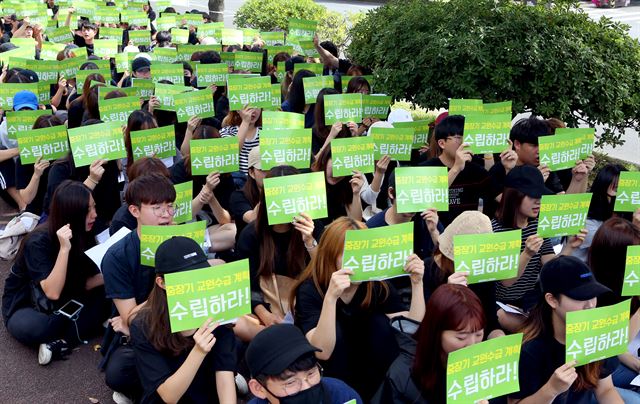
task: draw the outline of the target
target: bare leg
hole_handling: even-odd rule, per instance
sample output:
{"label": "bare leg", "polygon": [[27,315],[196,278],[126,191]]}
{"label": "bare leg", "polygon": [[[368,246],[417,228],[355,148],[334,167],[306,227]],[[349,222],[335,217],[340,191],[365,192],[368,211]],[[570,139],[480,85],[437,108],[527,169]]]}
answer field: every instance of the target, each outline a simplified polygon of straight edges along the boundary
{"label": "bare leg", "polygon": [[207,230],[209,234],[211,242],[210,252],[215,252],[226,251],[232,249],[235,245],[235,239],[237,230],[235,223],[226,223],[228,224],[210,226]]}

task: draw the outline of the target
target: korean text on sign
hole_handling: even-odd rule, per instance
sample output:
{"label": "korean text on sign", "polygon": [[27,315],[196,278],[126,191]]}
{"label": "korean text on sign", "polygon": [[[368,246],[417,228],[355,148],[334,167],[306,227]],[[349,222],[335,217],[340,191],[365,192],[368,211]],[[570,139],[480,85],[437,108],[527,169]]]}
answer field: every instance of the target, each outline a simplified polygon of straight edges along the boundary
{"label": "korean text on sign", "polygon": [[208,317],[221,324],[232,322],[239,317],[251,313],[251,302],[249,265],[248,260],[244,259],[233,263],[181,272],[166,274],[165,280],[170,322],[172,332],[176,332],[199,328]]}
{"label": "korean text on sign", "polygon": [[193,216],[192,211],[193,187],[193,180],[179,184],[175,184],[174,188],[176,192],[176,198],[174,204],[175,209],[174,214],[174,222],[180,224],[192,220]]}
{"label": "korean text on sign", "polygon": [[210,89],[203,89],[203,90],[187,92],[174,95],[174,105],[178,120],[178,122],[186,122],[193,116],[197,116],[203,118],[211,117],[215,116],[213,97]]}
{"label": "korean text on sign", "polygon": [[327,125],[331,125],[336,122],[341,122],[345,123],[350,122],[355,122],[357,123],[362,121],[362,94],[356,93],[358,94],[333,94],[324,96],[325,116],[325,121]]}
{"label": "korean text on sign", "polygon": [[285,129],[271,130],[267,129],[260,132],[260,148],[262,167],[263,170],[268,170],[275,166],[284,165],[289,165],[300,169],[309,168],[311,159],[311,129]]}
{"label": "korean text on sign", "polygon": [[304,114],[280,111],[263,111],[262,116],[263,130],[268,129],[303,129],[305,125],[305,119]]}
{"label": "korean text on sign", "polygon": [[430,121],[425,120],[420,121],[398,122],[394,122],[393,125],[396,128],[410,128],[414,129],[414,136],[413,140],[412,149],[417,149],[428,144],[429,128]]}
{"label": "korean text on sign", "polygon": [[103,159],[112,160],[126,157],[126,151],[122,134],[121,124],[118,121],[99,124],[70,129],[68,131],[70,145],[76,167],[86,166],[98,159]]}
{"label": "korean text on sign", "polygon": [[620,173],[618,184],[617,194],[615,200],[614,210],[618,212],[633,212],[640,208],[640,172],[630,172],[626,171]]}
{"label": "korean text on sign", "polygon": [[268,221],[270,225],[286,223],[291,223],[293,217],[298,215],[303,212],[309,215],[313,219],[318,219],[327,217],[327,202],[324,172],[312,172],[314,173],[301,174],[270,178],[265,178],[264,183],[264,190],[267,208],[268,217]]}
{"label": "korean text on sign", "polygon": [[399,213],[421,212],[425,209],[434,208],[440,211],[448,211],[449,204],[448,185],[448,173],[446,167],[399,167],[395,170],[396,180],[396,192],[397,208]]}
{"label": "korean text on sign", "polygon": [[446,387],[447,403],[474,403],[480,400],[493,398],[519,391],[519,361],[523,334],[514,334],[489,340],[460,349],[449,354],[447,364],[447,382]]}
{"label": "korean text on sign", "polygon": [[463,139],[464,137],[464,143],[468,143],[471,151],[478,154],[503,152],[508,146],[508,142],[511,125],[511,114],[502,114],[470,113],[465,116]]}
{"label": "korean text on sign", "polygon": [[634,245],[629,247],[628,245],[626,254],[624,279],[622,289],[622,296],[636,296],[640,295],[640,246]]}
{"label": "korean text on sign", "polygon": [[544,195],[541,201],[537,233],[540,237],[557,237],[578,234],[581,229],[585,227],[588,210],[590,205],[591,197],[591,193],[577,194]]}
{"label": "korean text on sign", "polygon": [[374,142],[370,137],[364,136],[359,137],[341,138],[331,140],[332,166],[333,177],[349,176],[353,174],[353,171],[360,171],[364,173],[371,173],[375,171],[374,152]]}
{"label": "korean text on sign", "polygon": [[568,312],[566,316],[566,362],[576,360],[578,366],[621,354],[627,351],[629,322],[630,299],[618,304],[604,307]]}
{"label": "korean text on sign", "polygon": [[175,135],[175,127],[171,125],[155,128],[130,132],[131,144],[134,160],[137,160],[145,156],[154,156],[161,159],[176,156]]}
{"label": "korean text on sign", "polygon": [[227,88],[230,107],[230,110],[235,111],[240,110],[246,105],[257,108],[269,108],[271,105],[271,82],[269,77],[235,77],[232,75],[228,76]]}
{"label": "korean text on sign", "polygon": [[239,147],[237,137],[220,138],[192,140],[190,143],[190,151],[192,175],[207,175],[215,171],[222,173],[234,172],[239,170]]}
{"label": "korean text on sign", "polygon": [[404,270],[404,266],[408,257],[413,253],[413,221],[401,224],[386,226],[378,228],[357,230],[347,230],[345,238],[345,244],[343,256],[343,269],[353,270],[352,281],[365,281],[386,279],[408,274]]}
{"label": "korean text on sign", "polygon": [[18,132],[17,137],[19,151],[22,164],[28,164],[35,163],[39,157],[45,160],[54,160],[64,156],[68,153],[69,148],[68,143],[66,125],[55,126]]}
{"label": "korean text on sign", "polygon": [[468,284],[490,281],[508,279],[516,277],[517,275],[521,244],[521,229],[511,231],[495,233],[456,235],[453,240],[454,250],[454,264],[456,272],[469,272]]}
{"label": "korean text on sign", "polygon": [[539,160],[541,165],[547,165],[551,171],[555,171],[563,169],[572,168],[576,162],[590,155],[593,147],[593,138],[594,130],[587,128],[566,128],[566,131],[558,131],[553,136],[539,136]]}
{"label": "korean text on sign", "polygon": [[184,236],[192,239],[202,246],[205,241],[206,221],[198,221],[196,222],[179,225],[165,226],[142,226],[141,230],[140,239],[141,264],[152,267],[155,266],[155,254],[158,247],[163,241],[175,236]]}
{"label": "korean text on sign", "polygon": [[409,161],[411,157],[411,153],[414,137],[414,128],[392,128],[374,127],[370,129],[370,134],[374,141],[374,157],[377,161],[385,155],[389,155],[393,159],[400,161]]}

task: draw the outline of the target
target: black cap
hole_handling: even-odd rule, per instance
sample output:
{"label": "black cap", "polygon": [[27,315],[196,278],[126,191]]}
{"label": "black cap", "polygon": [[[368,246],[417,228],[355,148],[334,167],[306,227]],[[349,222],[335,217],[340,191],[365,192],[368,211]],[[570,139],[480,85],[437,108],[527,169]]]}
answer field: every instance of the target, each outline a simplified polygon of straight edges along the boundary
{"label": "black cap", "polygon": [[571,256],[558,256],[545,264],[542,268],[539,276],[540,288],[543,293],[562,294],[567,296],[572,299],[582,301],[589,300],[611,291],[610,289],[597,281],[587,265],[578,258]]}
{"label": "black cap", "polygon": [[20,69],[20,74],[26,78],[27,78],[29,83],[34,83],[39,82],[39,78],[37,74],[33,70],[27,69]]}
{"label": "black cap", "polygon": [[207,260],[207,256],[197,242],[187,237],[175,236],[160,244],[155,255],[155,270],[157,274],[163,274],[179,272],[191,269],[205,268],[210,266]]}
{"label": "black cap", "polygon": [[7,43],[2,43],[0,46],[0,53],[15,49],[18,47],[14,44],[10,42],[5,42]]}
{"label": "black cap", "polygon": [[304,63],[305,61],[304,57],[298,56],[293,56],[293,57],[285,61],[285,70],[288,72],[293,72],[295,63]]}
{"label": "black cap", "polygon": [[142,57],[138,57],[132,61],[132,72],[136,72],[143,69],[150,69],[151,63],[147,58]]}
{"label": "black cap", "polygon": [[532,198],[539,199],[544,195],[555,194],[544,185],[544,178],[541,172],[536,167],[528,165],[520,165],[522,166],[517,166],[510,170],[505,179],[504,184],[505,187],[517,189],[519,191]]}
{"label": "black cap", "polygon": [[278,376],[297,360],[306,354],[322,351],[310,344],[300,329],[293,325],[289,324],[277,324],[269,327],[258,333],[251,342],[248,347],[245,355],[246,363],[253,378],[259,375]]}

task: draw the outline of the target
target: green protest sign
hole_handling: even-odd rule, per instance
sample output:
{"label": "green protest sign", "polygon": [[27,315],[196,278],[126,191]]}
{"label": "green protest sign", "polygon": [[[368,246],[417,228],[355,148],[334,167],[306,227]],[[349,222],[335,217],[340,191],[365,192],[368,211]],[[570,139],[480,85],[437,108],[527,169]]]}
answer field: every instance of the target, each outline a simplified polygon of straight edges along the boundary
{"label": "green protest sign", "polygon": [[413,253],[413,222],[404,223],[369,229],[357,230],[347,230],[345,237],[345,242],[343,256],[343,269],[354,271],[350,281],[357,282],[388,279],[409,274],[404,271],[404,266],[408,257]]}
{"label": "green protest sign", "polygon": [[327,217],[327,202],[324,172],[313,172],[302,174],[269,178],[264,179],[264,189],[269,225],[287,223],[291,223],[293,217],[301,213],[305,213],[313,219],[318,219]]}
{"label": "green protest sign", "polygon": [[40,82],[46,82],[51,84],[56,83],[58,79],[59,65],[58,61],[36,60],[27,60],[25,68],[34,71],[38,77]]}
{"label": "green protest sign", "polygon": [[39,129],[33,129],[26,131],[17,133],[18,146],[20,153],[21,164],[28,164],[35,163],[40,156],[44,160],[54,160],[64,156],[69,152],[66,126],[62,125],[47,127]]}
{"label": "green protest sign", "polygon": [[276,111],[263,111],[262,118],[263,130],[268,129],[300,129],[304,128],[305,122],[305,118],[304,114],[290,112]]}
{"label": "green protest sign", "polygon": [[130,96],[128,97],[120,97],[108,99],[103,99],[99,100],[99,109],[102,122],[118,122],[121,124],[127,124],[129,116],[133,111],[140,109],[140,98],[136,96]]}
{"label": "green protest sign", "polygon": [[447,404],[458,403],[476,403],[481,400],[494,398],[519,391],[519,361],[523,334],[519,333],[492,339],[465,347],[449,353],[447,363],[447,382],[446,386]]}
{"label": "green protest sign", "polygon": [[92,69],[94,70],[77,70],[76,75],[75,73],[76,79],[76,84],[77,90],[80,94],[82,92],[84,84],[88,76],[94,74],[102,76],[105,81],[111,78],[111,73],[110,69],[96,69],[98,70]]}
{"label": "green protest sign", "polygon": [[362,121],[362,94],[358,93],[352,94],[338,94],[324,95],[324,106],[325,122],[327,125],[331,125],[336,122],[354,122],[358,123]]}
{"label": "green protest sign", "polygon": [[364,173],[371,173],[375,171],[374,152],[374,143],[372,137],[362,136],[361,137],[339,138],[331,140],[332,166],[332,173],[333,177],[351,176],[355,170]]}
{"label": "green protest sign", "polygon": [[411,153],[414,135],[414,130],[411,128],[392,128],[374,127],[370,129],[369,134],[374,139],[374,157],[377,161],[385,155],[388,155],[392,158],[399,161],[409,161],[411,157]]}
{"label": "green protest sign", "polygon": [[0,61],[3,65],[8,63],[10,58],[33,59],[35,52],[28,48],[18,48],[8,51],[0,53]]}
{"label": "green protest sign", "polygon": [[455,272],[469,272],[467,279],[469,284],[513,278],[517,276],[521,242],[521,229],[497,233],[475,234],[455,235],[453,240],[454,250],[454,260]]}
{"label": "green protest sign", "polygon": [[175,209],[173,221],[178,224],[190,221],[193,219],[192,209],[193,189],[193,180],[179,184],[175,184],[174,187],[176,194],[176,198],[174,203]]}
{"label": "green protest sign", "polygon": [[140,242],[140,256],[142,265],[153,267],[155,266],[155,254],[158,247],[162,242],[175,236],[184,236],[192,239],[202,246],[204,246],[206,226],[206,221],[197,221],[195,222],[180,225],[160,226],[150,226],[144,225],[141,227]]}
{"label": "green protest sign", "polygon": [[503,101],[505,102],[485,103],[483,105],[483,109],[485,114],[507,114],[512,115],[512,101]]}
{"label": "green protest sign", "polygon": [[186,44],[182,44],[177,46],[177,55],[178,61],[186,61],[192,63],[196,63],[191,61],[192,55],[197,52],[203,52],[210,51],[221,52],[221,45],[213,44],[209,45],[205,45],[197,44],[199,45]]}
{"label": "green protest sign", "polygon": [[[282,83],[283,82],[287,72],[286,71],[286,64],[281,62],[277,65],[276,70],[276,76],[278,83]],[[0,56],[1,58],[1,53]]]}
{"label": "green protest sign", "polygon": [[566,312],[566,362],[575,360],[579,366],[618,355],[627,352],[629,339],[628,331],[629,323],[630,299],[617,304],[598,308]]}
{"label": "green protest sign", "polygon": [[[110,74],[110,70],[111,64],[110,66],[110,61],[105,59],[93,59],[89,62],[97,65],[98,69],[98,70],[105,71],[109,72],[108,74]],[[85,59],[79,59],[79,63],[78,67],[84,64],[89,61]],[[84,55],[84,52],[82,52],[82,55]]]}
{"label": "green protest sign", "polygon": [[636,172],[622,171],[619,176],[617,192],[615,199],[614,211],[619,212],[634,212],[640,208],[640,172]]}
{"label": "green protest sign", "polygon": [[[108,94],[112,92],[124,93],[126,97],[135,97],[139,99],[140,97],[137,96],[137,92],[135,88],[131,87],[121,87],[123,88],[112,86],[106,86],[100,83],[98,90],[99,99],[101,100],[105,99]],[[91,81],[92,85],[98,82]]]}
{"label": "green protest sign", "polygon": [[[272,45],[270,46],[266,46],[263,48],[267,50],[269,64],[277,65],[276,64],[273,59],[279,53],[285,53],[289,55],[293,55],[294,51],[293,47],[288,45]],[[281,62],[282,66],[282,69],[284,69],[284,64],[285,63]],[[281,81],[280,77],[278,77],[278,81]]]}
{"label": "green protest sign", "polygon": [[[40,54],[41,60],[46,60],[57,61],[57,56],[59,52],[63,51],[66,46],[65,43],[57,43],[43,42],[42,47]],[[18,48],[13,50],[20,50]]]}
{"label": "green protest sign", "polygon": [[430,126],[429,128],[430,121],[424,120],[419,121],[399,122],[394,122],[393,125],[396,128],[412,128],[414,131],[414,136],[413,140],[412,149],[418,149],[423,146],[428,145],[429,134]]}
{"label": "green protest sign", "polygon": [[50,115],[52,111],[50,110],[42,110],[39,109],[35,110],[11,111],[6,111],[7,130],[8,138],[11,139],[17,139],[16,134],[20,132],[25,132],[31,130],[34,123],[37,118],[43,115]]}
{"label": "green protest sign", "polygon": [[177,61],[177,50],[174,48],[160,48],[156,47],[153,51],[152,56],[154,62],[167,63],[173,63]]}
{"label": "green protest sign", "polygon": [[382,119],[386,119],[389,113],[392,97],[381,94],[374,94],[372,95],[362,95],[363,117],[368,117]]}
{"label": "green protest sign", "polygon": [[554,131],[556,135],[564,135],[569,133],[576,134],[582,134],[584,137],[584,139],[580,149],[579,156],[580,159],[584,159],[592,155],[594,141],[595,135],[595,128],[558,128]]}
{"label": "green protest sign", "polygon": [[305,104],[315,104],[317,99],[318,94],[322,89],[327,88],[334,88],[334,81],[333,76],[317,76],[313,77],[303,77],[303,85],[305,100]]}
{"label": "green protest sign", "polygon": [[632,245],[627,247],[626,255],[624,279],[621,296],[636,296],[640,295],[640,246],[636,245]]}
{"label": "green protest sign", "polygon": [[302,51],[302,54],[307,57],[315,58],[319,58],[320,56],[312,40],[298,40],[298,43]]}
{"label": "green protest sign", "polygon": [[150,27],[151,25],[148,16],[145,12],[139,11],[141,12],[135,11],[129,11],[125,9],[121,13],[121,21],[127,21],[130,27],[135,25],[139,27]]}
{"label": "green protest sign", "polygon": [[243,33],[243,45],[252,45],[257,38],[259,38],[259,32],[257,29],[251,28],[240,28]]}
{"label": "green protest sign", "polygon": [[154,93],[157,98],[160,104],[156,109],[160,110],[175,111],[175,103],[174,96],[181,93],[186,92],[193,91],[192,87],[183,86],[168,84],[160,83],[155,84],[155,89]]}
{"label": "green protest sign", "polygon": [[163,16],[156,19],[156,27],[158,31],[169,31],[173,28],[177,27],[176,17],[174,16],[164,16],[163,14]]}
{"label": "green protest sign", "polygon": [[151,30],[134,30],[129,32],[129,40],[132,41],[135,46],[151,46]]}
{"label": "green protest sign", "polygon": [[235,53],[231,52],[220,52],[221,62],[227,64],[228,67],[232,69],[234,65],[235,55]]}
{"label": "green protest sign", "polygon": [[151,74],[152,80],[156,83],[162,80],[167,80],[173,83],[179,85],[184,83],[184,71],[182,63],[159,63],[155,62],[151,64]]}
{"label": "green protest sign", "polygon": [[190,141],[191,170],[192,175],[207,175],[212,172],[227,173],[239,171],[239,150],[238,139],[234,136],[231,137],[193,140]]}
{"label": "green protest sign", "polygon": [[64,76],[68,79],[76,77],[77,72],[80,70],[79,68],[82,63],[86,62],[86,56],[77,56],[72,58],[64,59],[59,62],[60,73],[65,75]]}
{"label": "green protest sign", "polygon": [[317,29],[318,21],[310,20],[290,18],[288,22],[288,35],[292,36],[311,40],[315,34]]}
{"label": "green protest sign", "polygon": [[248,71],[254,73],[260,73],[262,70],[263,52],[254,52],[236,51],[234,59],[234,70]]}
{"label": "green protest sign", "polygon": [[324,65],[321,63],[294,63],[294,77],[297,72],[298,72],[302,70],[307,70],[313,73],[317,76],[322,76],[323,74]]}
{"label": "green protest sign", "polygon": [[171,34],[172,42],[176,44],[184,44],[188,43],[189,35],[189,30],[187,29],[172,28],[170,32],[171,32]]}
{"label": "green protest sign", "polygon": [[480,99],[450,99],[449,103],[449,107],[448,111],[450,115],[465,115],[469,113],[480,113],[484,112],[483,101]]}
{"label": "green protest sign", "polygon": [[282,97],[282,89],[280,84],[276,83],[271,85],[271,107],[267,109],[274,111],[278,111],[281,109]]}
{"label": "green protest sign", "polygon": [[271,105],[271,81],[269,77],[253,77],[247,78],[235,77],[229,74],[227,85],[227,89],[230,107],[231,112],[240,110],[246,105],[255,108],[269,108]]}
{"label": "green protest sign", "polygon": [[215,113],[212,93],[210,89],[202,89],[204,90],[192,91],[173,95],[178,122],[187,122],[190,117],[195,116],[203,118],[211,117],[215,116]]}
{"label": "green protest sign", "polygon": [[78,167],[89,165],[94,161],[100,159],[113,160],[127,157],[123,137],[122,128],[120,122],[108,122],[99,124],[84,126],[68,130],[68,135],[75,166]]}
{"label": "green protest sign", "polygon": [[38,83],[3,83],[0,87],[0,109],[7,110],[11,110],[13,107],[13,98],[16,93],[23,90],[31,91],[33,93],[37,95],[38,93]]}
{"label": "green protest sign", "polygon": [[148,99],[154,93],[155,83],[150,79],[140,79],[132,78],[132,87],[136,89],[137,93],[136,94],[138,97]]}
{"label": "green protest sign", "polygon": [[262,170],[269,170],[273,167],[284,165],[289,165],[299,169],[305,169],[309,168],[311,161],[311,128],[307,129],[263,129],[260,133],[260,147]]}
{"label": "green protest sign", "polygon": [[181,22],[184,21],[184,25],[188,26],[192,26],[196,28],[200,25],[203,24],[203,18],[201,14],[199,13],[187,13],[180,15],[180,18]]}
{"label": "green protest sign", "polygon": [[56,27],[47,28],[46,33],[48,40],[53,43],[64,44],[73,42],[73,36],[68,26],[64,26],[57,28]]}
{"label": "green protest sign", "polygon": [[92,21],[96,11],[97,4],[89,1],[73,1],[73,5],[75,9],[75,13],[79,16],[86,17]]}
{"label": "green protest sign", "polygon": [[220,324],[231,323],[241,316],[251,313],[251,297],[249,263],[248,258],[235,262],[201,269],[172,273],[165,275],[165,279],[167,294],[167,305],[169,312],[170,325],[172,333],[193,329],[197,329],[209,318]]}
{"label": "green protest sign", "polygon": [[132,70],[131,65],[132,60],[129,59],[129,54],[127,53],[120,53],[115,56],[115,63],[117,72],[122,73],[126,70],[130,71]]}
{"label": "green protest sign", "polygon": [[556,135],[546,136],[541,136],[538,138],[539,146],[539,160],[541,165],[547,165],[551,171],[555,171],[575,167],[575,162],[587,156],[584,153],[592,151],[593,137],[593,131],[588,141],[584,131],[580,130],[570,130],[568,131],[556,131]]}
{"label": "green protest sign", "polygon": [[477,154],[494,153],[499,153],[505,150],[509,147],[508,141],[511,128],[511,114],[468,113],[465,117],[463,135],[464,142],[469,144],[469,148],[472,152]]}
{"label": "green protest sign", "polygon": [[585,226],[588,211],[591,199],[591,193],[576,194],[543,195],[541,201],[537,233],[540,237],[558,237],[578,234]]}
{"label": "green protest sign", "polygon": [[266,46],[276,46],[285,44],[284,35],[284,31],[277,31],[275,32],[260,32],[260,38],[264,41]]}
{"label": "green protest sign", "polygon": [[116,40],[118,44],[122,44],[123,36],[123,29],[119,28],[101,27],[100,30],[100,38],[103,39],[109,39]]}
{"label": "green protest sign", "polygon": [[106,24],[120,24],[120,14],[118,10],[114,7],[106,7],[98,6],[95,12],[94,22]]}
{"label": "green protest sign", "polygon": [[224,23],[222,22],[202,24],[196,27],[197,29],[197,37],[199,38],[210,37],[215,38],[217,32],[224,28]]}
{"label": "green protest sign", "polygon": [[433,207],[439,211],[448,211],[449,204],[448,185],[448,172],[446,167],[397,167],[395,171],[396,179],[396,197],[398,213],[405,213],[420,212]]}
{"label": "green protest sign", "polygon": [[222,28],[217,32],[220,32],[221,38],[221,43],[224,45],[243,45],[244,37],[242,30]]}
{"label": "green protest sign", "polygon": [[175,127],[172,125],[144,130],[130,132],[131,145],[134,159],[135,161],[145,156],[154,156],[161,159],[176,156],[175,135]]}

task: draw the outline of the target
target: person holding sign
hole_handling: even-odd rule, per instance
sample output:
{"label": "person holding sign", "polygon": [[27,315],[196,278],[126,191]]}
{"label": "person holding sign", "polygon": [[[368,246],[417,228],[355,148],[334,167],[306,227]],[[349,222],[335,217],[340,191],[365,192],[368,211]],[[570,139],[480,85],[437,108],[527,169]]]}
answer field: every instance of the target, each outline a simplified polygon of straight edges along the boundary
{"label": "person holding sign", "polygon": [[89,189],[80,182],[66,180],[58,188],[53,197],[48,221],[39,227],[23,240],[14,265],[5,283],[2,301],[2,312],[8,332],[24,345],[39,345],[38,362],[43,366],[70,353],[73,346],[82,343],[83,339],[100,333],[108,312],[108,306],[104,297],[103,276],[95,265],[83,252],[95,245],[93,229],[97,216],[95,208],[96,204]]}
{"label": "person holding sign", "polygon": [[357,125],[353,122],[336,122],[330,126],[326,125],[324,103],[324,96],[329,95],[340,94],[337,90],[330,88],[324,88],[319,91],[314,109],[314,123],[312,129],[312,154],[315,160],[320,154],[330,143],[334,138],[343,138],[352,137],[357,135]]}
{"label": "person holding sign", "polygon": [[259,145],[259,132],[262,126],[262,110],[259,108],[248,108],[246,105],[241,111],[230,111],[223,121],[220,135],[222,138],[226,137],[237,136],[239,147],[239,161],[240,173],[246,178],[248,170],[248,157],[251,150]]}
{"label": "person holding sign", "polygon": [[314,125],[314,108],[312,108],[310,104],[305,104],[305,97],[303,85],[303,78],[308,77],[315,77],[314,73],[308,70],[299,70],[294,76],[289,89],[286,100],[282,103],[281,107],[282,111],[289,112],[293,112],[305,114],[305,128],[312,128]]}
{"label": "person holding sign", "polygon": [[435,290],[426,306],[424,319],[414,335],[398,332],[396,336],[400,345],[400,354],[390,367],[383,382],[371,401],[372,404],[401,403],[446,403],[446,394],[447,354],[457,350],[481,342],[485,332],[486,320],[480,300],[469,288],[454,284],[443,284]]}
{"label": "person holding sign", "polygon": [[509,404],[548,403],[589,403],[593,402],[610,403],[636,402],[637,398],[632,397],[630,401],[623,401],[619,393],[613,385],[611,375],[615,368],[617,360],[611,358],[587,364],[576,368],[576,361],[565,362],[566,316],[568,312],[595,308],[599,296],[611,290],[596,281],[588,267],[575,257],[558,257],[544,265],[540,273],[540,288],[543,295],[537,304],[531,311],[524,326],[524,337],[519,366],[520,391],[509,396]]}
{"label": "person holding sign", "polygon": [[[252,311],[266,327],[283,321],[290,309],[287,298],[294,279],[300,275],[315,252],[317,244],[323,229],[321,222],[312,220],[303,212],[293,217],[291,223],[268,225],[268,213],[265,198],[264,189],[261,189],[257,215],[255,220],[244,228],[238,239],[236,250],[239,258],[248,258],[251,272]],[[264,178],[271,178],[298,174],[297,169],[289,166],[278,166],[271,169]]]}
{"label": "person holding sign", "polygon": [[458,215],[466,210],[478,210],[478,202],[481,197],[484,203],[483,211],[492,212],[492,204],[497,194],[486,170],[471,161],[473,155],[467,148],[468,144],[462,143],[464,124],[464,117],[460,115],[449,115],[436,125],[434,132],[434,137],[440,150],[439,157],[432,158],[420,164],[421,166],[448,167],[449,189],[449,212],[440,212],[440,218],[445,227]]}
{"label": "person holding sign", "polygon": [[315,356],[322,361],[326,374],[345,381],[359,392],[365,401],[370,399],[391,363],[398,355],[398,348],[388,318],[402,314],[415,321],[422,321],[424,313],[424,301],[422,280],[425,264],[414,254],[408,255],[403,271],[410,275],[412,295],[410,308],[407,312],[396,291],[387,281],[350,282],[353,271],[342,269],[346,231],[366,228],[363,223],[342,216],[333,222],[325,230],[318,245],[316,254],[294,285],[289,304],[295,304],[294,316],[295,322],[302,330],[311,344],[321,349]]}
{"label": "person holding sign", "polygon": [[152,403],[185,401],[199,403],[236,403],[234,376],[236,365],[235,338],[232,330],[225,326],[220,326],[209,317],[199,329],[171,333],[164,275],[200,268],[205,268],[209,266],[206,256],[197,242],[185,237],[174,237],[164,242],[157,248],[154,286],[145,305],[132,315],[129,326],[135,358],[136,368],[144,390],[142,402]]}
{"label": "person holding sign", "polygon": [[247,180],[242,189],[236,190],[231,194],[230,201],[230,213],[237,227],[237,235],[239,236],[246,225],[250,223],[256,219],[258,214],[260,201],[260,196],[263,186],[263,180],[267,172],[261,169],[260,147],[256,146],[249,152],[248,161],[248,173]]}

